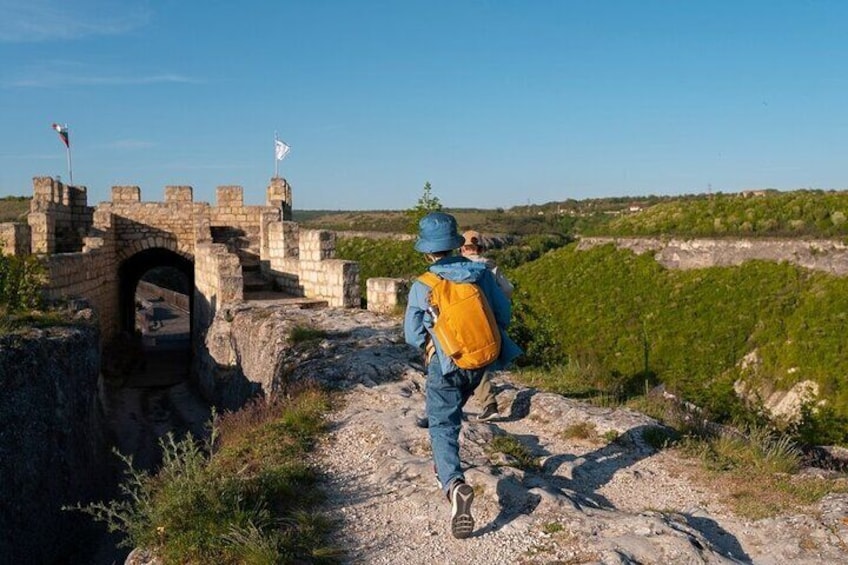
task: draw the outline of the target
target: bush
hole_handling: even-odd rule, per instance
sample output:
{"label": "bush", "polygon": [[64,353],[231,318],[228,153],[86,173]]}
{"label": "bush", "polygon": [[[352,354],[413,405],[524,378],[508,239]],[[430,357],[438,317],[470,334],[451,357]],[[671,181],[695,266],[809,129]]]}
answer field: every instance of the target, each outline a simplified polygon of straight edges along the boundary
{"label": "bush", "polygon": [[342,237],[337,240],[336,249],[336,256],[340,259],[358,261],[360,270],[360,290],[361,296],[365,297],[367,290],[367,279],[378,277],[391,277],[409,279],[416,277],[425,271],[428,264],[423,254],[415,251],[411,241],[401,241],[390,239],[371,239],[359,237],[348,238]]}
{"label": "bush", "polygon": [[18,312],[40,308],[43,304],[41,290],[44,284],[45,274],[43,265],[33,256],[8,256],[0,255],[0,307],[9,312]]}
{"label": "bush", "polygon": [[289,400],[255,401],[240,411],[215,419],[211,439],[202,445],[190,436],[179,441],[170,435],[162,440],[163,464],[157,474],[152,476],[133,468],[131,459],[123,458],[127,465],[126,479],[121,483],[124,499],[75,508],[106,524],[110,531],[124,532],[123,546],[152,548],[167,563],[225,563],[332,562],[335,552],[324,544],[328,525],[310,510],[319,499],[313,471],[305,464],[305,454],[323,428],[322,414],[327,408],[327,399],[321,392],[309,388],[291,394]]}

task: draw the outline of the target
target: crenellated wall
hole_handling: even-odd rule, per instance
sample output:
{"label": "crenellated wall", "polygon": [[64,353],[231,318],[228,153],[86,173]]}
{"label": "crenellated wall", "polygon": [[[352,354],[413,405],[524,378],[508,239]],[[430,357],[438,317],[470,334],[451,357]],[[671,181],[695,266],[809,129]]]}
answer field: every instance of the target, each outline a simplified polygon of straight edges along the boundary
{"label": "crenellated wall", "polygon": [[195,310],[193,314],[196,321],[195,327],[202,332],[212,321],[219,309],[225,305],[240,302],[243,298],[243,275],[237,256],[227,250],[224,244],[201,243],[196,246],[195,263]]}
{"label": "crenellated wall", "polygon": [[291,186],[282,178],[271,178],[264,206],[245,206],[242,186],[229,185],[217,187],[215,205],[194,201],[191,186],[165,186],[163,202],[144,202],[139,186],[113,186],[110,200],[92,208],[87,205],[85,187],[67,186],[47,176],[33,179],[33,198],[27,226],[4,224],[0,230],[0,241],[6,253],[25,254],[31,251],[42,257],[47,270],[46,297],[54,299],[79,297],[87,299],[98,311],[104,340],[115,336],[133,317],[126,312],[127,295],[144,269],[159,266],[161,261],[194,264],[195,307],[199,311],[194,331],[202,333],[222,306],[244,300],[244,270],[255,269],[276,282],[278,287],[294,296],[320,299],[335,307],[359,307],[358,264],[334,259],[336,239],[331,231],[300,230],[291,220]]}
{"label": "crenellated wall", "polygon": [[31,201],[28,222],[31,232],[31,249],[33,253],[61,253],[81,251],[83,240],[91,226],[93,209],[87,206],[86,187],[67,186],[50,177],[35,177],[33,181],[33,197]]}
{"label": "crenellated wall", "polygon": [[271,221],[266,218],[262,225],[262,271],[276,280],[277,285],[285,291],[294,295],[325,299],[331,307],[355,308],[360,306],[361,300],[359,293],[359,266],[357,262],[335,259],[335,233],[324,230],[301,230],[296,223],[285,221]]}

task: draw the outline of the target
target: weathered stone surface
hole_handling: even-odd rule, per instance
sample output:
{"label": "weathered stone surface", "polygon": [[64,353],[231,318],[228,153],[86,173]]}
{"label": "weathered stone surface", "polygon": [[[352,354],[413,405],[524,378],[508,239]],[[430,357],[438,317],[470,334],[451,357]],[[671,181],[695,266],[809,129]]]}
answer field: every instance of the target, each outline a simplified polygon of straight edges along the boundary
{"label": "weathered stone surface", "polygon": [[98,333],[95,326],[88,324],[75,327],[32,330],[25,335],[6,335],[0,339],[0,445],[0,561],[7,563],[60,563],[84,536],[90,526],[89,520],[79,514],[61,511],[62,506],[101,498],[109,484],[109,451],[97,399],[97,386],[100,366]]}
{"label": "weathered stone surface", "polygon": [[735,266],[751,260],[786,261],[808,269],[824,271],[839,276],[848,275],[848,246],[837,240],[770,239],[766,238],[746,239],[715,239],[635,238],[587,237],[580,240],[578,249],[586,249],[600,245],[613,244],[618,248],[629,249],[638,254],[652,252],[659,263],[668,268],[681,269],[693,269],[717,266]]}
{"label": "weathered stone surface", "polygon": [[[222,364],[242,362],[239,378],[267,391],[280,390],[289,382],[310,379],[345,392],[341,408],[329,416],[330,435],[313,462],[322,472],[329,497],[322,509],[339,524],[335,543],[347,551],[344,563],[552,563],[556,562],[619,563],[828,563],[848,560],[844,542],[848,529],[843,519],[848,505],[847,495],[831,495],[814,507],[767,520],[753,521],[735,516],[718,495],[688,478],[687,463],[668,451],[654,451],[643,438],[644,432],[659,425],[653,419],[629,410],[599,407],[516,384],[508,372],[494,377],[502,419],[484,423],[476,422],[473,401],[466,408],[469,417],[462,427],[460,453],[467,479],[475,488],[476,531],[472,540],[454,540],[447,531],[450,508],[434,482],[428,432],[415,426],[415,417],[424,411],[424,377],[419,355],[403,343],[399,320],[363,311],[328,309],[319,311],[241,306],[228,311],[229,322],[218,320],[214,328]],[[493,437],[506,434],[516,438],[539,463],[538,469],[522,469],[517,458],[489,451]],[[561,432],[572,424],[587,424],[599,436],[587,441],[568,437]],[[299,343],[291,337],[295,326],[322,331]]]}
{"label": "weathered stone surface", "polygon": [[26,226],[0,225],[0,245],[6,253],[22,254],[31,250],[42,255],[47,269],[46,294],[48,298],[85,298],[98,310],[103,337],[108,340],[127,328],[120,325],[127,320],[127,288],[137,281],[124,280],[123,270],[138,257],[151,257],[151,268],[166,262],[162,257],[177,256],[169,260],[178,263],[183,259],[195,263],[196,300],[201,306],[195,330],[201,338],[218,308],[242,301],[245,270],[261,271],[263,277],[290,294],[325,300],[334,307],[360,307],[358,264],[335,259],[335,233],[321,230],[305,230],[301,233],[290,219],[291,189],[284,179],[272,178],[268,206],[245,206],[242,186],[218,186],[216,205],[193,201],[191,186],[165,186],[165,202],[142,202],[139,186],[113,186],[111,201],[88,207],[85,188],[66,185],[49,177],[36,177],[33,182],[34,194]]}
{"label": "weathered stone surface", "polygon": [[[388,329],[396,327],[396,321],[378,316],[368,311],[327,308],[317,310],[283,306],[261,307],[238,305],[227,309],[216,317],[206,336],[207,356],[199,373],[203,391],[219,405],[230,408],[241,406],[246,399],[260,391],[266,394],[276,393],[289,382],[310,378],[331,386],[344,388],[360,382],[379,382],[402,367],[406,367],[415,354],[405,347],[397,347],[400,338]],[[358,351],[343,359],[327,355],[331,345],[339,340],[355,342]],[[393,348],[372,353],[370,346],[392,344]],[[297,330],[314,332],[314,337],[298,338]]]}

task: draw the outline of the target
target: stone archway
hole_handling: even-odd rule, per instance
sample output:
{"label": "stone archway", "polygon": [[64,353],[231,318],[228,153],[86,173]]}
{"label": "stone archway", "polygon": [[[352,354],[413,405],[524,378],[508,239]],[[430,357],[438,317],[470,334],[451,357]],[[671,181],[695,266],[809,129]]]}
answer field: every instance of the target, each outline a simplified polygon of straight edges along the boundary
{"label": "stone archway", "polygon": [[[194,289],[194,265],[192,261],[179,253],[163,248],[153,247],[136,253],[123,261],[119,268],[119,293],[120,329],[132,333],[134,329],[135,319],[135,292],[139,282],[146,272],[157,267],[170,267],[175,269],[186,277],[190,289]],[[189,312],[193,313],[193,292],[189,292]],[[192,328],[194,323],[193,314],[191,320]]]}
{"label": "stone archway", "polygon": [[[131,455],[136,468],[151,471],[157,468],[161,460],[159,439],[167,430],[180,437],[189,432],[196,437],[204,437],[209,415],[209,406],[195,388],[191,373],[193,357],[192,334],[188,327],[194,325],[194,263],[191,258],[172,250],[159,247],[149,247],[131,255],[121,262],[118,271],[119,305],[121,335],[104,349],[102,394],[101,398],[109,428],[119,451]],[[171,284],[154,285],[145,274],[154,269],[163,267],[175,270],[188,288],[188,309],[180,295],[181,305],[177,306],[176,293],[165,287]],[[150,302],[150,309],[136,317],[136,297],[142,302]],[[144,325],[137,331],[136,323],[142,320],[162,321],[157,327]],[[180,329],[175,332],[173,323],[178,321]],[[155,282],[159,283],[167,279],[155,277]],[[165,312],[174,315],[158,317]],[[147,313],[155,314],[147,319]]]}

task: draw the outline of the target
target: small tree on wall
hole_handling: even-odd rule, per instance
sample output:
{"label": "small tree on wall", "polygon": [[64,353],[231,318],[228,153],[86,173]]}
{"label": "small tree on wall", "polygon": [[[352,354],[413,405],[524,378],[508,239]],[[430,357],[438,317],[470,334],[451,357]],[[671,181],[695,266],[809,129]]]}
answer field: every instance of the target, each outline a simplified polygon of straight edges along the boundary
{"label": "small tree on wall", "polygon": [[408,230],[411,233],[417,233],[419,221],[426,215],[431,212],[442,210],[442,205],[438,197],[432,194],[432,188],[430,182],[426,181],[424,186],[422,195],[414,207],[405,212],[409,219]]}

